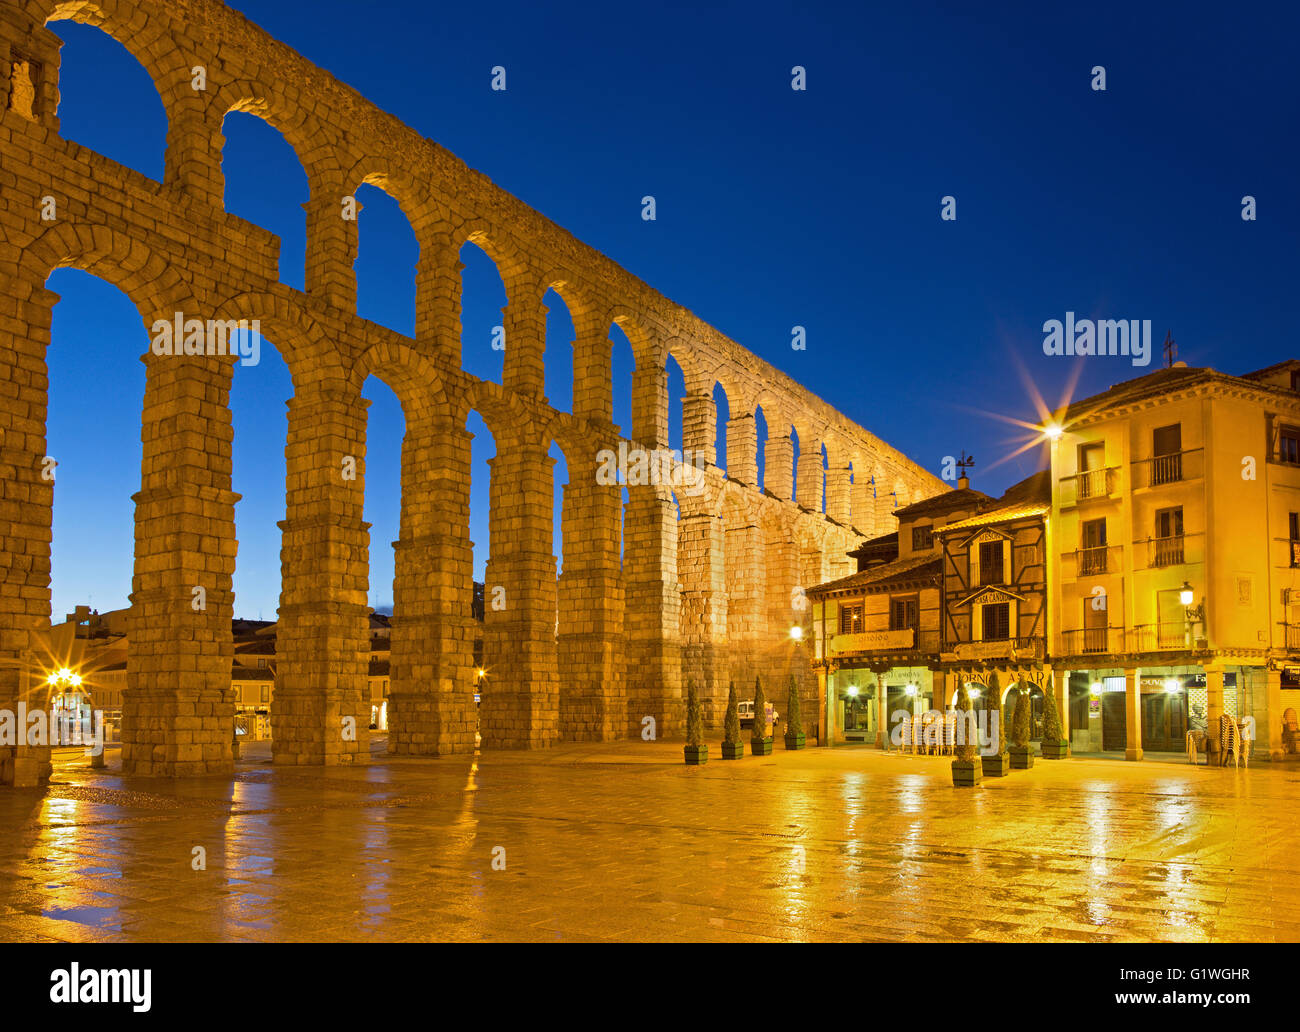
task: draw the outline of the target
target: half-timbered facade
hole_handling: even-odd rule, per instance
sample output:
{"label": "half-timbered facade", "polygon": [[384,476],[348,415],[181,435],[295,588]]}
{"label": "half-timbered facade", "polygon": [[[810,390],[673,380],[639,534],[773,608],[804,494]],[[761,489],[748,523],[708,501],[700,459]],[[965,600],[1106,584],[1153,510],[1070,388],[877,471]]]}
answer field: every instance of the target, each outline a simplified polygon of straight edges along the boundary
{"label": "half-timbered facade", "polygon": [[1002,693],[1018,683],[1040,686],[1030,691],[1035,700],[1035,738],[1039,737],[1042,701],[1041,686],[1050,683],[1051,671],[1045,666],[1048,653],[1048,515],[1051,502],[1050,474],[1043,471],[1012,487],[989,509],[935,531],[940,544],[943,613],[940,667],[948,675],[948,696],[942,703],[950,706],[957,683],[988,687],[995,672]]}

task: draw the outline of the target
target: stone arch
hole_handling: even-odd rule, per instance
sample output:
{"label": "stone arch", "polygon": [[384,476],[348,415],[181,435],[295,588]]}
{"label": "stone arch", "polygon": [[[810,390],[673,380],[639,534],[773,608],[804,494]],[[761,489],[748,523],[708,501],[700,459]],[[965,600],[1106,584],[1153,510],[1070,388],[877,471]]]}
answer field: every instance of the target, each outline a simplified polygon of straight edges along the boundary
{"label": "stone arch", "polygon": [[431,360],[408,343],[400,340],[378,342],[361,354],[354,364],[348,376],[349,387],[360,392],[367,378],[373,374],[389,387],[397,397],[408,420],[420,412],[431,418],[449,418],[450,410],[439,371]]}
{"label": "stone arch", "polygon": [[255,319],[267,328],[263,336],[270,338],[288,367],[296,394],[310,383],[331,381],[342,382],[347,379],[344,362],[332,342],[332,336],[309,312],[286,293],[276,292],[250,291],[231,298],[217,306],[211,317],[226,320]]}

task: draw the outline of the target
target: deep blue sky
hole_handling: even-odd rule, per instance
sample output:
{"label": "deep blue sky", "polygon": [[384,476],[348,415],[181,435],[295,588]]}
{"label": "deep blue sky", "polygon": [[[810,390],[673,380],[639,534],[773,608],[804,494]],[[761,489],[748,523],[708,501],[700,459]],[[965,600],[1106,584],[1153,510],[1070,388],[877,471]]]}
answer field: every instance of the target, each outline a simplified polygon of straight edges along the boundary
{"label": "deep blue sky", "polygon": [[[243,0],[237,6],[252,20],[937,473],[945,454],[975,453],[974,486],[995,493],[1038,468],[1037,451],[990,469],[1024,434],[975,410],[1036,418],[1025,377],[1053,404],[1078,371],[1077,398],[1139,373],[1125,358],[1053,359],[1042,355],[1042,322],[1072,312],[1099,318],[1152,319],[1157,348],[1169,328],[1186,362],[1241,373],[1296,354],[1292,317],[1299,237],[1294,6],[1237,4],[1215,14],[1197,4],[1019,4],[857,9],[818,4],[642,5],[432,5],[420,0],[375,0],[364,8],[337,0]],[[131,576],[133,492],[138,489],[145,333],[133,308],[118,291],[76,271],[56,272],[49,452],[57,458],[53,605],[56,620],[79,600],[105,610],[125,604]],[[238,530],[237,615],[273,617],[277,605],[287,371],[270,347],[257,368],[236,370],[233,397]],[[88,27],[61,22],[63,135],[160,179],[165,120],[146,73],[116,42]],[[282,279],[301,288],[306,180],[286,142],[250,115],[226,119],[227,207],[283,236]],[[360,314],[409,333],[413,324],[414,239],[395,202],[366,187],[358,269]],[[390,601],[402,419],[395,397],[373,379],[366,518],[372,522],[372,605]],[[464,346],[469,371],[499,380],[501,356],[487,345],[505,295],[490,260],[467,247]],[[571,324],[557,301],[548,328],[548,396],[568,409]],[[487,550],[487,433],[473,416],[475,465],[471,523],[479,577]],[[617,341],[615,419],[627,425],[630,353]],[[489,90],[491,66],[507,67],[508,91]],[[641,221],[640,198],[657,197],[658,221]],[[807,67],[807,92],[790,90],[790,68]],[[957,198],[957,222],[939,220],[942,196]],[[808,350],[791,351],[790,330],[807,326]],[[1244,194],[1257,197],[1258,221],[1240,219]],[[1090,69],[1106,66],[1107,92],[1092,91]]]}

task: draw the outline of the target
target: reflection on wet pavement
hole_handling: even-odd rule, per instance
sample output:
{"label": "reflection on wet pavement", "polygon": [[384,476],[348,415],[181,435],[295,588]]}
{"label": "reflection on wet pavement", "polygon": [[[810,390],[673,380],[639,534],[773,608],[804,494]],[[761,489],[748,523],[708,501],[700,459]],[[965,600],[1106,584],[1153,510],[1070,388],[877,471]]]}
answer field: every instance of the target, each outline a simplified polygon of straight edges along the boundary
{"label": "reflection on wet pavement", "polygon": [[1295,940],[1300,938],[1300,840],[1295,817],[1300,770],[1256,764],[1249,771],[1094,759],[1045,762],[977,790],[953,790],[945,758],[887,756],[868,749],[816,750],[686,768],[679,744],[634,742],[430,760],[388,759],[379,741],[372,764],[355,768],[272,768],[265,753],[245,758],[233,779],[170,781],[120,778],[113,770],[91,771],[74,751],[57,754],[55,781],[45,790],[0,790],[0,937],[6,940],[952,940]]}

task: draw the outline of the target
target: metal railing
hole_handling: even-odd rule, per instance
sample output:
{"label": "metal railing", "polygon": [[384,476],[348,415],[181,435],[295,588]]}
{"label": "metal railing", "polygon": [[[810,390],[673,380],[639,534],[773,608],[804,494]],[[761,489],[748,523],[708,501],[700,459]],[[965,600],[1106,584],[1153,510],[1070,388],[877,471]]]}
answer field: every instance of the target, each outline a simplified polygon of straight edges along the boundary
{"label": "metal railing", "polygon": [[1156,487],[1198,478],[1203,475],[1203,449],[1197,448],[1132,461],[1133,470],[1132,475],[1134,488]]}
{"label": "metal railing", "polygon": [[1181,534],[1166,537],[1149,539],[1149,565],[1153,567],[1163,567],[1180,564],[1185,561],[1185,537]]}
{"label": "metal railing", "polygon": [[1063,653],[1069,655],[1104,653],[1111,651],[1112,638],[1118,643],[1123,641],[1123,628],[1096,627],[1094,628],[1082,628],[1062,631]]}
{"label": "metal railing", "polygon": [[1300,650],[1300,625],[1293,625],[1287,624],[1285,630],[1286,648],[1289,650]]}
{"label": "metal railing", "polygon": [[1062,504],[1074,504],[1095,499],[1105,498],[1115,491],[1116,485],[1115,481],[1118,467],[1106,467],[1095,470],[1083,471],[1075,475],[1061,478]]}
{"label": "metal railing", "polygon": [[1090,576],[1120,571],[1119,555],[1111,557],[1111,546],[1105,545],[1076,549],[1077,576]]}
{"label": "metal railing", "polygon": [[1204,635],[1203,624],[1199,621],[1187,621],[1186,619],[1134,626],[1127,633],[1127,652],[1148,652],[1166,650],[1182,650],[1194,648]]}

